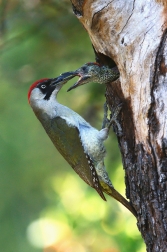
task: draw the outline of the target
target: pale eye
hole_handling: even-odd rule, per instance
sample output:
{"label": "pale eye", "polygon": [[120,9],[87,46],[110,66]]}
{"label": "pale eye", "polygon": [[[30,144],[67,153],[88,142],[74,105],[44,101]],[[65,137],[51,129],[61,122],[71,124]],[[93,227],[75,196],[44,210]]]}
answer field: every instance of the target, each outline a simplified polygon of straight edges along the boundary
{"label": "pale eye", "polygon": [[44,85],[43,83],[41,86],[42,89],[45,89],[46,87],[45,83]]}

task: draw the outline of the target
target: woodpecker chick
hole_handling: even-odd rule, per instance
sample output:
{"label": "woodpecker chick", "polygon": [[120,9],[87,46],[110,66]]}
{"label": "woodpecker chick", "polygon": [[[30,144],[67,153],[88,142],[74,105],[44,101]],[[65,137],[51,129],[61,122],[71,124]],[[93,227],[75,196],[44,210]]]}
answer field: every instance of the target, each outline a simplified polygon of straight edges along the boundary
{"label": "woodpecker chick", "polygon": [[87,63],[75,71],[73,72],[74,76],[78,76],[80,77],[78,81],[71,87],[67,90],[69,91],[81,85],[91,82],[96,82],[102,84],[107,84],[108,82],[112,82],[119,78],[120,75],[118,70],[116,67],[111,69],[107,66],[101,66],[97,63]]}
{"label": "woodpecker chick", "polygon": [[[72,72],[71,71],[71,75],[80,77],[78,81],[66,91],[69,91],[75,88],[88,83],[91,82],[96,82],[102,84],[106,84],[110,82],[112,82],[119,78],[120,75],[118,70],[117,67],[112,68],[112,69],[107,66],[102,66],[95,62],[93,63],[87,63],[82,66],[76,70]],[[120,136],[122,135],[122,130],[120,125],[115,116],[115,120],[112,120],[112,122],[116,125],[118,130],[117,134]],[[106,120],[108,120],[107,117]]]}
{"label": "woodpecker chick", "polygon": [[46,132],[59,152],[80,177],[89,185],[96,190],[103,200],[106,200],[103,192],[105,192],[120,202],[136,216],[136,212],[127,200],[113,188],[113,186],[106,171],[104,164],[105,150],[103,142],[108,136],[109,130],[109,126],[99,131],[93,127],[78,114],[64,105],[60,104],[57,100],[57,94],[66,82],[73,77],[73,72],[63,74],[57,78],[53,79],[43,79],[36,82],[30,87],[28,94],[28,100],[35,114],[43,126]]}

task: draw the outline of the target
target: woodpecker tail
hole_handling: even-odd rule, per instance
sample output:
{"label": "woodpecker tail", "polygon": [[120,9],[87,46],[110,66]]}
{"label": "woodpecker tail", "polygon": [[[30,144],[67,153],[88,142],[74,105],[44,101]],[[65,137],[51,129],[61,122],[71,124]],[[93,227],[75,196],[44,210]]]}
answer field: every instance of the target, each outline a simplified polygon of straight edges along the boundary
{"label": "woodpecker tail", "polygon": [[118,201],[122,204],[137,218],[137,213],[136,211],[130,203],[131,202],[129,202],[117,191],[112,187],[111,187],[108,185],[101,182],[101,185],[103,189],[103,191]]}

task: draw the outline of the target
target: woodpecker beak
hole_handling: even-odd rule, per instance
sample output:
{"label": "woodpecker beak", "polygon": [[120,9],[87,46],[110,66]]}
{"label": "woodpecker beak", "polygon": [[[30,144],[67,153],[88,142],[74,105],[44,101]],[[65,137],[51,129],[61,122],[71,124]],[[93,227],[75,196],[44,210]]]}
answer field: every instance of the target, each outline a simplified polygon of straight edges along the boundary
{"label": "woodpecker beak", "polygon": [[72,86],[67,90],[67,92],[73,89],[75,89],[75,88],[84,84],[88,82],[86,81],[92,76],[88,75],[83,74],[85,75],[83,75],[77,71],[73,72],[73,74],[74,76],[72,77],[79,76],[79,80]]}
{"label": "woodpecker beak", "polygon": [[51,85],[55,85],[53,86],[59,85],[63,85],[64,84],[71,79],[76,76],[74,73],[75,72],[66,72],[62,74],[56,78],[52,79],[52,81]]}

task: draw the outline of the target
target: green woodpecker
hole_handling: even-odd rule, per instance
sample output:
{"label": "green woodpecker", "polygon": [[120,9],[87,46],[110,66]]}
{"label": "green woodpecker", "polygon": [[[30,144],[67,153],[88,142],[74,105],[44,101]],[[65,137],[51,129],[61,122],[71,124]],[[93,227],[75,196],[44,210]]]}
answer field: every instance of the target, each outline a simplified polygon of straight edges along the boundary
{"label": "green woodpecker", "polygon": [[[28,94],[28,100],[36,116],[39,120],[56,148],[78,175],[90,186],[96,190],[103,200],[106,200],[103,191],[121,203],[136,216],[136,212],[129,202],[120,194],[115,190],[110,180],[104,165],[104,159],[106,151],[104,147],[103,142],[108,136],[110,126],[114,117],[111,121],[108,126],[99,131],[93,127],[78,114],[69,108],[61,104],[57,100],[57,94],[65,83],[70,79],[74,77],[73,72],[65,73],[58,77],[53,79],[42,79],[34,83],[30,88]],[[115,118],[119,112],[118,110],[115,115]]]}

